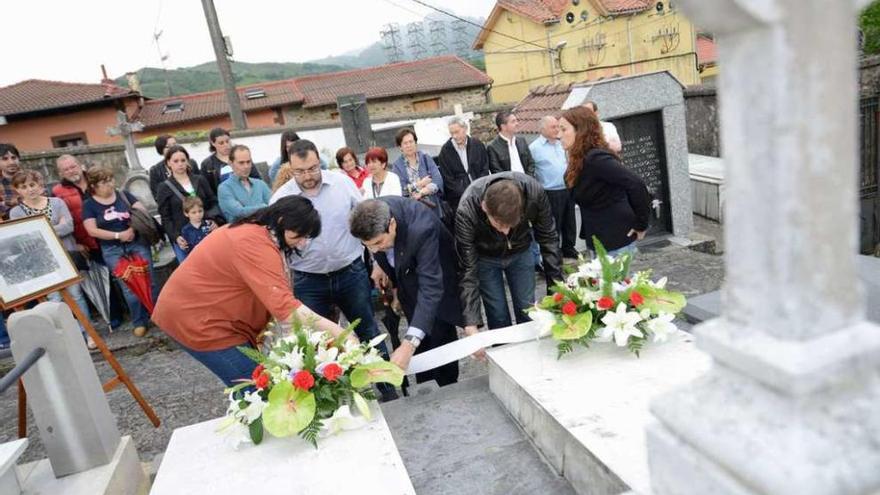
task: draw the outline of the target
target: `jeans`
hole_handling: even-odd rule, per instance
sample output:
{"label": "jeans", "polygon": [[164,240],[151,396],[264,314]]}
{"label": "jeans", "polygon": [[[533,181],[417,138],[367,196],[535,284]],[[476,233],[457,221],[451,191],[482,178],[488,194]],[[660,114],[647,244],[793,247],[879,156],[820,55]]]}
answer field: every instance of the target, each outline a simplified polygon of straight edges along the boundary
{"label": "jeans", "polygon": [[547,196],[551,207],[551,210],[561,242],[561,247],[564,254],[572,254],[576,251],[575,247],[576,239],[576,219],[574,205],[570,192],[566,189],[560,190],[550,190],[546,191]]}
{"label": "jeans", "polygon": [[[112,274],[124,254],[137,254],[147,261],[149,264],[151,275],[151,280],[153,280],[152,271],[152,256],[149,248],[143,245],[134,242],[121,245],[102,245],[102,254],[107,267],[109,268]],[[149,319],[149,314],[147,310],[137,297],[129,288],[124,281],[117,279],[122,291],[130,312],[130,316],[134,327],[147,326]]]}
{"label": "jeans", "polygon": [[0,312],[0,348],[8,348],[10,344],[10,340],[6,327],[5,319],[6,321],[6,315]]}
{"label": "jeans", "polygon": [[620,256],[625,253],[630,253],[633,257],[638,251],[635,240],[633,242],[627,245],[614,250],[608,251],[608,255],[612,257]]}
{"label": "jeans", "polygon": [[[231,387],[237,384],[235,380],[246,379],[250,379],[253,371],[258,364],[237,349],[238,346],[234,346],[224,349],[213,351],[196,351],[180,345],[185,351],[216,375],[227,387]],[[245,347],[249,344],[241,344]]]}
{"label": "jeans", "polygon": [[179,264],[183,262],[187,256],[187,252],[180,248],[176,242],[172,242],[170,243],[176,258]]}
{"label": "jeans", "polygon": [[516,322],[521,323],[532,321],[525,312],[535,301],[535,291],[536,285],[533,259],[531,251],[528,249],[508,257],[501,258],[479,257],[477,264],[480,292],[486,314],[489,329],[503,328],[511,325],[511,318],[509,313],[505,287],[505,278],[510,290]]}
{"label": "jeans", "polygon": [[[70,286],[66,288],[70,295],[74,300],[85,317],[90,320],[91,316],[89,308],[82,289],[79,283]],[[52,292],[47,297],[50,301],[63,302],[63,299],[60,292]],[[79,323],[80,328],[83,333],[85,332],[81,323]]]}

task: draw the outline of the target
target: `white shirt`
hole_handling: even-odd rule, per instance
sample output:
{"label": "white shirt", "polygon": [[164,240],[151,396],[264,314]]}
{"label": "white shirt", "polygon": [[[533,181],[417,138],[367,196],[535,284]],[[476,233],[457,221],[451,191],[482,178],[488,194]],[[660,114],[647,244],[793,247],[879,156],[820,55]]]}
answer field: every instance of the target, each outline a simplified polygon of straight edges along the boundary
{"label": "white shirt", "polygon": [[381,196],[402,196],[402,189],[399,177],[395,173],[388,171],[381,188],[379,196],[374,195],[373,186],[373,176],[368,176],[364,181],[362,185],[364,192],[364,198],[369,199],[375,199]]}
{"label": "white shirt", "polygon": [[510,171],[516,172],[525,173],[523,166],[521,162],[518,150],[516,146],[516,140],[515,136],[509,141],[504,135],[500,134],[499,135],[507,144],[509,154],[510,158]]}
{"label": "white shirt", "polygon": [[464,145],[460,146],[456,143],[454,139],[452,139],[452,143],[454,148],[458,154],[462,163],[465,172],[469,172],[468,167],[468,162],[467,149],[468,141],[466,140]]}

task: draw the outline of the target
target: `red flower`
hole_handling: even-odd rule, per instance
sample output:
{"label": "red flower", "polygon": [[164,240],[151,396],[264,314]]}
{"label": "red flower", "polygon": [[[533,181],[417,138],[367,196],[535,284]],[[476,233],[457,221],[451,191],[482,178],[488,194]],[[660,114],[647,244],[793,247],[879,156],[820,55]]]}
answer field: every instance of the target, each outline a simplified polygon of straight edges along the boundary
{"label": "red flower", "polygon": [[572,316],[574,316],[577,312],[577,308],[576,304],[572,301],[569,301],[563,305],[562,308],[562,312],[567,315]]}
{"label": "red flower", "polygon": [[632,304],[637,307],[644,303],[644,298],[639,292],[635,291],[634,291],[630,293],[629,299]]}
{"label": "red flower", "polygon": [[553,297],[554,302],[558,303],[562,301],[564,297],[562,293],[555,293]]}
{"label": "red flower", "polygon": [[597,307],[601,310],[606,310],[611,309],[614,305],[614,299],[608,296],[602,296],[597,302]]}
{"label": "red flower", "polygon": [[293,385],[298,388],[307,391],[311,389],[314,385],[314,377],[306,370],[302,370],[296,373],[292,381]]}
{"label": "red flower", "polygon": [[332,382],[337,380],[337,378],[343,374],[343,369],[338,364],[334,363],[330,363],[324,367],[323,372],[323,377]]}
{"label": "red flower", "polygon": [[259,389],[264,389],[268,387],[270,378],[269,378],[268,374],[263,373],[254,378],[255,386]]}
{"label": "red flower", "polygon": [[256,381],[259,376],[262,375],[265,370],[264,366],[262,364],[258,364],[260,365],[256,366],[252,373],[252,380]]}

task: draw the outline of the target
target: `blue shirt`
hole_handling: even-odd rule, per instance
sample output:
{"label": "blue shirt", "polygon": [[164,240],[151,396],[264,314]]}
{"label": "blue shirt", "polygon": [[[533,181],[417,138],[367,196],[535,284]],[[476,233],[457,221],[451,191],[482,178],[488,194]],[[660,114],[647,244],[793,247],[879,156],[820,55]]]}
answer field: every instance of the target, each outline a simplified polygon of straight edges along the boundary
{"label": "blue shirt", "polygon": [[565,151],[560,141],[557,139],[554,143],[550,143],[544,136],[540,136],[529,145],[529,149],[535,163],[536,177],[543,186],[545,190],[560,190],[566,188],[564,177],[567,166],[567,159]]}
{"label": "blue shirt", "polygon": [[181,230],[181,235],[188,244],[186,251],[188,253],[192,252],[196,245],[204,239],[210,232],[208,224],[204,219],[199,227],[195,227],[189,222],[186,223]]}
{"label": "blue shirt", "polygon": [[231,223],[260,209],[267,206],[271,196],[271,192],[267,184],[263,180],[250,178],[250,189],[246,188],[241,178],[234,177],[221,183],[218,187],[218,198],[220,209],[227,220]]}
{"label": "blue shirt", "polygon": [[285,196],[300,195],[310,200],[320,215],[321,221],[321,232],[319,236],[311,240],[305,248],[297,253],[294,249],[288,258],[291,268],[298,271],[316,274],[327,274],[344,268],[363,255],[364,249],[360,241],[351,235],[349,228],[349,218],[351,210],[363,199],[352,180],[343,173],[321,170],[322,182],[317,195],[303,194],[295,179],[292,179],[278,189],[271,197],[270,204]]}

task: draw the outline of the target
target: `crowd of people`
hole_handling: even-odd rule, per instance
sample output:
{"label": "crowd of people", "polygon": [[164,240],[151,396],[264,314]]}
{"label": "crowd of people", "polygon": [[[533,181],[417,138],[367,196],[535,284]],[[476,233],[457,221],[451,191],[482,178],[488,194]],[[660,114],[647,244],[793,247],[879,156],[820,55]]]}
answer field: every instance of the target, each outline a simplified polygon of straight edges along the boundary
{"label": "crowd of people", "polygon": [[[536,270],[550,283],[562,279],[562,259],[577,258],[575,204],[583,215],[580,236],[591,250],[595,235],[612,254],[635,251],[635,242],[644,236],[649,220],[649,195],[643,181],[619,161],[620,140],[612,126],[599,120],[597,107],[592,103],[542,118],[540,136],[530,144],[519,134],[516,114],[502,110],[495,118],[498,136],[486,145],[468,134],[467,122],[455,116],[448,123],[450,137],[435,158],[420,150],[414,129],[402,129],[395,138],[401,155],[390,164],[387,149],[370,147],[361,161],[352,148],[337,151],[333,171],[322,161],[316,145],[289,130],[281,135],[280,155],[264,180],[255,168],[249,147],[231,142],[229,132],[217,128],[210,132],[211,155],[198,166],[172,136],[159,136],[154,144],[162,159],[150,169],[150,182],[165,233],[180,264],[158,294],[151,321],[227,384],[250,376],[253,366],[235,347],[257,344],[270,317],[286,323],[292,314],[312,321],[320,328],[338,335],[340,316],[357,323],[356,338],[366,341],[381,333],[373,302],[376,291],[407,320],[403,336],[380,350],[404,370],[414,354],[455,340],[460,326],[466,335],[528,321],[526,310],[536,299]],[[58,159],[59,184],[53,188],[54,199],[37,195],[43,178],[20,170],[15,146],[0,144],[0,169],[4,193],[3,213],[13,205],[27,215],[67,216],[52,224],[72,248],[101,260],[111,268],[124,252],[141,252],[150,260],[149,250],[132,226],[131,210],[144,208],[137,198],[117,188],[111,172],[103,167],[84,168],[69,154]],[[136,334],[144,335],[150,315],[121,284]],[[442,386],[458,380],[457,362],[416,375],[417,381],[435,380]],[[397,397],[393,387],[379,388],[384,401]]]}

